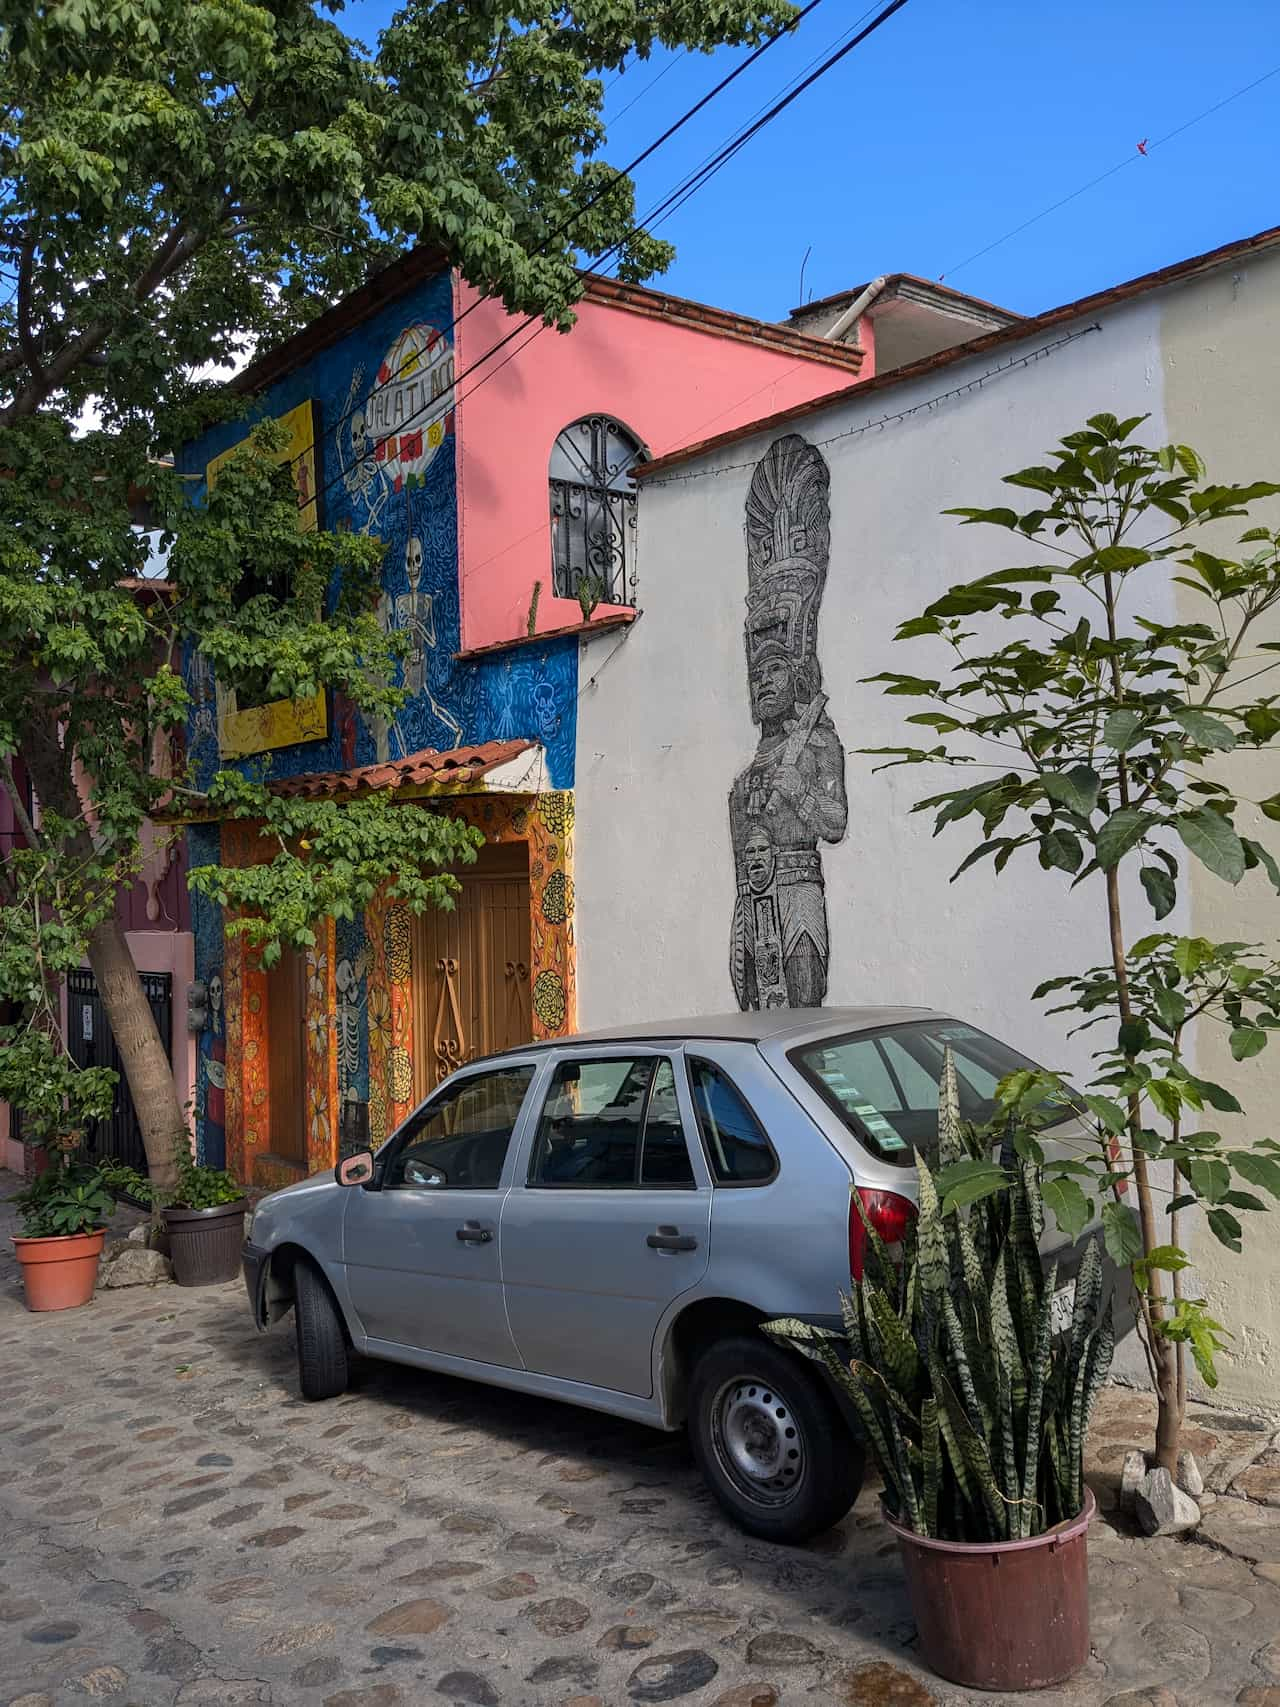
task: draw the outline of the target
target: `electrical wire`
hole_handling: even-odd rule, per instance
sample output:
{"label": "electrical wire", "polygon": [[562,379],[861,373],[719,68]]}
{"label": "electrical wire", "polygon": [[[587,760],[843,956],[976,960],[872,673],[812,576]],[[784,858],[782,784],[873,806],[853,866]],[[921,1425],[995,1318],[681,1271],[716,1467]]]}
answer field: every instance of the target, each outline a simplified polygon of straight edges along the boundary
{"label": "electrical wire", "polygon": [[[843,440],[860,437],[934,410],[946,402],[982,389],[987,383],[1008,373],[1023,369],[1051,356],[1064,347],[1103,330],[1100,321],[1066,333],[1046,344],[999,362],[975,377],[895,413],[888,413],[832,434],[825,438],[808,441],[815,448],[824,448]],[[674,474],[658,474],[644,482],[646,488],[693,481],[753,468],[758,464],[754,459]],[[849,400],[851,405],[857,406],[856,387]]]}
{"label": "electrical wire", "polygon": [[[641,223],[603,254],[606,259],[622,248],[629,235],[640,229],[650,229],[677,209],[722,169],[737,152],[828,72],[892,18],[909,0],[889,0],[861,30],[824,58],[816,68],[793,85],[673,191]],[[525,349],[546,327],[537,315],[528,315],[455,379],[453,408],[457,408],[521,351],[515,350],[467,391],[459,393],[456,385],[534,324],[537,328],[520,348]],[[314,497],[322,498],[344,477],[341,469]],[[421,406],[398,424],[398,432],[424,415]]]}
{"label": "electrical wire", "polygon": [[[541,255],[559,237],[564,235],[593,207],[613,190],[621,180],[627,178],[778,42],[794,32],[800,23],[815,10],[822,0],[808,0],[794,20],[758,46],[626,165],[614,171],[611,177],[584,202],[576,203],[569,217],[554,226],[531,255]],[[351,408],[325,429],[333,435],[360,410],[364,408],[371,397],[395,382],[415,358],[411,355],[386,379],[372,389],[362,404]],[[630,227],[620,240],[604,253],[611,256],[631,238],[643,233],[646,224],[642,221]],[[473,312],[492,299],[485,296],[478,297],[453,320],[453,332]],[[510,341],[510,336],[496,344],[469,365],[468,373],[481,365]],[[528,316],[525,324],[539,316]]]}
{"label": "electrical wire", "polygon": [[681,59],[688,56],[689,50],[686,48],[673,55],[662,69],[648,82],[616,113],[611,115],[609,121],[611,128],[668,74]]}
{"label": "electrical wire", "polygon": [[1169,132],[1153,141],[1145,141],[1140,147],[1088,181],[937,276],[942,282],[1067,205],[1142,157],[1148,157],[1156,150],[1280,73],[1279,64],[1231,93]]}

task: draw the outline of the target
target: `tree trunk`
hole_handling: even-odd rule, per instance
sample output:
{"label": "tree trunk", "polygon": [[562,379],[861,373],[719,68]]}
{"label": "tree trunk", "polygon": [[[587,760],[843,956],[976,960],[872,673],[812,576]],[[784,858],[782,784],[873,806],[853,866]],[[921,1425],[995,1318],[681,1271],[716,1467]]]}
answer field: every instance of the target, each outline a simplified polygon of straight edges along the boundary
{"label": "tree trunk", "polygon": [[[1157,1333],[1157,1326],[1164,1318],[1165,1302],[1160,1269],[1150,1269],[1145,1300],[1145,1320],[1154,1370],[1158,1411],[1155,1446],[1155,1464],[1176,1473],[1179,1437],[1182,1424],[1177,1367],[1173,1343]],[[1154,1199],[1147,1166],[1147,1157],[1136,1140],[1142,1122],[1138,1096],[1130,1095],[1128,1108],[1132,1165],[1144,1255],[1156,1248],[1160,1242],[1156,1227]],[[1118,870],[1114,866],[1105,873],[1109,933],[1114,974],[1117,982],[1118,1008],[1123,1021],[1132,1017],[1120,907]]]}
{"label": "tree trunk", "polygon": [[[145,995],[126,937],[112,912],[90,935],[87,952],[137,1115],[152,1183],[163,1194],[177,1182],[173,1148],[178,1140],[186,1141],[186,1125],[170,1062]],[[71,756],[62,746],[56,722],[33,718],[21,749],[38,799],[71,823],[83,816],[73,780]],[[91,834],[82,824],[62,846],[85,868],[91,863],[94,852]]]}
{"label": "tree trunk", "polygon": [[123,932],[113,914],[97,926],[89,940],[88,956],[130,1091],[139,1124],[153,1185],[162,1195],[175,1184],[176,1174],[173,1151],[178,1142],[186,1143],[186,1126],[170,1062]]}

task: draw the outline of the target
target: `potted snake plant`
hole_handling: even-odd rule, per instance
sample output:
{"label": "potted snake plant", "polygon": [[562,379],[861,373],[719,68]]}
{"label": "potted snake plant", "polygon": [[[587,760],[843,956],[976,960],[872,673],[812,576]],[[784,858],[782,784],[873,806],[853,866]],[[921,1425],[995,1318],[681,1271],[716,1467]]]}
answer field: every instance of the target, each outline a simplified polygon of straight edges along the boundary
{"label": "potted snake plant", "polygon": [[1039,1163],[1021,1156],[1008,1136],[998,1156],[1008,1186],[964,1208],[946,1184],[993,1160],[986,1135],[961,1126],[953,1065],[948,1054],[943,1077],[936,1160],[943,1194],[927,1161],[919,1156],[919,1215],[896,1262],[868,1222],[868,1263],[850,1298],[842,1299],[845,1336],[788,1318],[766,1325],[772,1336],[823,1363],[851,1401],[884,1483],[882,1514],[897,1538],[926,1663],[949,1681],[984,1690],[1010,1691],[1049,1686],[1076,1672],[1089,1657],[1087,1530],[1096,1506],[1083,1474],[1084,1443],[1092,1406],[1110,1367],[1114,1344],[1110,1299],[1103,1308],[1103,1263],[1096,1239],[1088,1243],[1078,1270],[1070,1328],[1053,1332],[1056,1267],[1045,1273],[1036,1247],[1044,1222]]}

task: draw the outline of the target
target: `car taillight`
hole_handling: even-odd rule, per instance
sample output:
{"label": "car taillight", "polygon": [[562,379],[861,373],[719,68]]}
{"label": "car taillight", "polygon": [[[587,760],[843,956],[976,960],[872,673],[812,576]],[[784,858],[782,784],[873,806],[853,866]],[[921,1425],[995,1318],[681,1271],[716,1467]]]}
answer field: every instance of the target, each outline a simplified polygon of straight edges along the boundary
{"label": "car taillight", "polygon": [[[891,1248],[903,1240],[910,1222],[917,1213],[916,1207],[909,1199],[891,1191],[868,1188],[855,1188],[867,1220],[885,1244]],[[848,1234],[850,1275],[855,1282],[862,1279],[867,1239],[866,1224],[851,1193],[849,1209]]]}

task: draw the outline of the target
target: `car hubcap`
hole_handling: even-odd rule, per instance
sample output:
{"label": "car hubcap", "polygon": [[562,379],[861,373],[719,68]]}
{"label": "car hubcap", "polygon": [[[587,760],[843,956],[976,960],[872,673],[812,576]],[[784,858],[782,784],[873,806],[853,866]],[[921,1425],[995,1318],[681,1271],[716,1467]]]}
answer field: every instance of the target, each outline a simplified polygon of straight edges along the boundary
{"label": "car hubcap", "polygon": [[736,1486],[756,1504],[783,1505],[795,1496],[804,1471],[804,1442],[786,1397],[767,1383],[752,1377],[741,1377],[725,1384],[717,1395],[713,1412],[713,1439],[719,1463]]}

